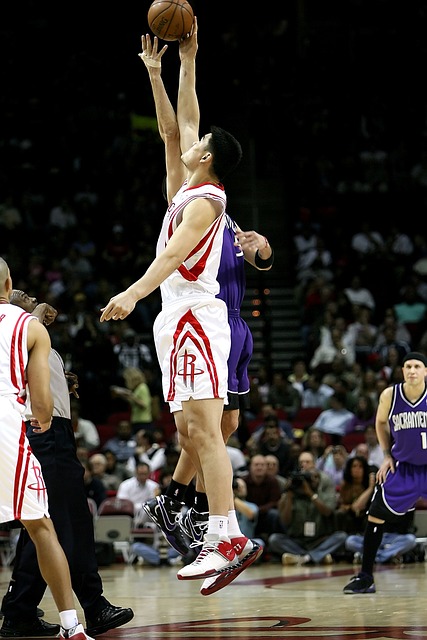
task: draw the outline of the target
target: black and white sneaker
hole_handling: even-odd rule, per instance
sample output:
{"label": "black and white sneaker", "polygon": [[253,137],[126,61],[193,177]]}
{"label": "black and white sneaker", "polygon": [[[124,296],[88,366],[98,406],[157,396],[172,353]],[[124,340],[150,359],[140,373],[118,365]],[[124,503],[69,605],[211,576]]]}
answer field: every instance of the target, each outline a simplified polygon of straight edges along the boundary
{"label": "black and white sneaker", "polygon": [[191,506],[182,518],[180,524],[181,528],[184,533],[191,541],[191,548],[203,544],[205,534],[207,533],[208,526],[209,512],[200,513],[196,511]]}
{"label": "black and white sneaker", "polygon": [[175,500],[164,495],[160,495],[144,503],[143,508],[152,521],[156,524],[163,534],[168,543],[181,555],[186,555],[189,549],[189,547],[180,527],[181,513],[183,505],[180,501]]}
{"label": "black and white sneaker", "polygon": [[344,594],[354,594],[375,593],[376,589],[373,577],[366,574],[361,573],[352,578],[349,583],[345,586],[343,590]]}

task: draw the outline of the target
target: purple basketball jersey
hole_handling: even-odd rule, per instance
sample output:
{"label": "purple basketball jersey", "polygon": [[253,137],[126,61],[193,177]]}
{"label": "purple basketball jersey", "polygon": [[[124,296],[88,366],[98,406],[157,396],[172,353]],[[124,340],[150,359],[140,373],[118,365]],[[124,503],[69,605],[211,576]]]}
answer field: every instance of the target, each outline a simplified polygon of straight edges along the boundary
{"label": "purple basketball jersey", "polygon": [[385,480],[375,491],[369,510],[370,514],[381,519],[388,520],[390,515],[399,517],[415,507],[418,498],[427,496],[427,387],[416,402],[412,403],[404,396],[403,383],[399,383],[394,386],[391,406],[388,418],[391,437],[391,452],[395,462],[395,473],[388,472]]}
{"label": "purple basketball jersey", "polygon": [[[231,403],[230,394],[248,394],[250,387],[250,383],[247,370],[253,351],[253,338],[247,323],[240,317],[240,309],[245,294],[246,284],[245,265],[244,254],[240,247],[235,245],[236,237],[236,224],[226,213],[226,221],[221,258],[217,278],[220,285],[220,291],[217,296],[223,300],[227,306],[231,336],[231,347],[228,362],[228,380],[229,402]],[[238,408],[232,404],[229,408]]]}
{"label": "purple basketball jersey", "polygon": [[220,292],[216,295],[223,300],[229,310],[234,310],[239,312],[244,298],[246,287],[245,262],[243,252],[239,246],[235,246],[236,236],[236,224],[226,213],[225,220],[225,226],[221,258],[217,277],[220,287]]}
{"label": "purple basketball jersey", "polygon": [[399,383],[394,386],[393,391],[393,395],[389,417],[389,422],[392,441],[391,451],[395,460],[402,462],[408,462],[414,465],[427,465],[427,386],[422,395],[415,403],[411,403],[405,396],[403,390],[403,383]]}

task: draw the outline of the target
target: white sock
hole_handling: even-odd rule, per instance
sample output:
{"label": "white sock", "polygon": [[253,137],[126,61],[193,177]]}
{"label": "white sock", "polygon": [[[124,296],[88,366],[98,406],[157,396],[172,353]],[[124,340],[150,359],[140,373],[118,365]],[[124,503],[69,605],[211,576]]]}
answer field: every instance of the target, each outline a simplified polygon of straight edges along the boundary
{"label": "white sock", "polygon": [[230,538],[241,537],[245,535],[241,531],[237,518],[236,511],[231,509],[228,513],[228,535]]}
{"label": "white sock", "polygon": [[[219,537],[224,538],[228,538],[228,519],[226,516],[218,515],[209,516],[208,525],[207,535],[209,540],[213,540]],[[214,538],[210,537],[214,535]]]}
{"label": "white sock", "polygon": [[61,627],[67,630],[71,629],[79,624],[76,610],[66,610],[59,613]]}

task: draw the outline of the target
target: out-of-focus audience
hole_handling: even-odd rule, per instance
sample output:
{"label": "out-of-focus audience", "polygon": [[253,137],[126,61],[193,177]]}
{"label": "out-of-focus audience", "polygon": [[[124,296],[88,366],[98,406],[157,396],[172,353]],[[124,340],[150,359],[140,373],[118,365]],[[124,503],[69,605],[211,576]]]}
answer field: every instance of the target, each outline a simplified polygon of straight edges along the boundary
{"label": "out-of-focus audience", "polygon": [[138,462],[133,476],[121,482],[117,490],[117,498],[130,500],[134,506],[134,522],[135,526],[139,526],[143,523],[150,522],[149,518],[142,507],[145,502],[160,494],[160,485],[156,482],[150,479],[150,469],[149,464],[142,462]]}
{"label": "out-of-focus audience", "polygon": [[276,478],[269,475],[267,469],[267,462],[264,455],[259,454],[255,454],[250,460],[248,473],[242,476],[246,484],[247,490],[247,500],[255,503],[258,507],[258,518],[255,528],[255,535],[265,540],[274,531],[277,524],[277,508],[281,493],[280,483]]}
{"label": "out-of-focus audience", "polygon": [[146,431],[153,430],[152,398],[150,389],[148,385],[146,376],[140,368],[136,367],[127,367],[121,372],[126,386],[124,387],[113,385],[111,389],[112,396],[123,399],[130,407],[130,420],[132,428],[132,432],[134,435],[143,428]]}
{"label": "out-of-focus audience", "polygon": [[346,402],[345,395],[336,391],[329,399],[330,408],[324,409],[314,421],[313,427],[324,433],[329,435],[333,444],[340,444],[347,430],[350,421],[354,418],[354,414],[345,407]]}
{"label": "out-of-focus audience", "polygon": [[100,436],[97,428],[95,424],[92,420],[84,419],[80,415],[79,401],[73,399],[70,401],[71,415],[71,420],[76,441],[77,446],[85,447],[89,453],[97,449],[100,444]]}
{"label": "out-of-focus audience", "polygon": [[114,453],[116,460],[117,469],[123,474],[128,475],[126,467],[129,459],[135,455],[136,445],[136,441],[132,431],[132,426],[129,419],[120,419],[116,426],[116,433],[103,444],[102,451],[104,452],[108,450]]}
{"label": "out-of-focus audience", "polygon": [[107,457],[102,453],[98,452],[90,456],[90,462],[92,474],[92,477],[101,481],[107,492],[115,494],[122,480],[120,477],[112,473],[106,473],[107,465]]}
{"label": "out-of-focus audience", "polygon": [[94,476],[91,460],[87,460],[82,463],[84,468],[84,480],[86,495],[87,497],[92,499],[96,504],[98,508],[107,497],[107,491],[105,486],[99,478]]}
{"label": "out-of-focus audience", "polygon": [[306,429],[301,441],[301,445],[302,451],[310,452],[313,456],[314,460],[316,460],[323,456],[325,450],[327,445],[326,440],[325,434],[320,430],[316,427],[312,425]]}
{"label": "out-of-focus audience", "polygon": [[[307,109],[306,94],[292,91],[292,82],[277,89],[275,63],[267,73],[262,65],[263,106],[286,96],[295,135],[300,139],[298,156],[285,158],[296,168],[290,200],[295,202],[289,246],[296,269],[284,269],[298,305],[303,354],[293,355],[289,367],[273,367],[275,343],[258,368],[252,364],[250,402],[229,450],[235,472],[247,475],[248,502],[259,506],[256,535],[283,533],[276,511],[293,471],[318,469],[321,488],[328,481],[338,489],[338,510],[352,517],[361,501],[356,495],[348,502],[347,485],[356,486],[361,495],[370,488],[354,479],[367,462],[370,479],[383,460],[374,425],[379,395],[385,387],[401,380],[401,360],[411,349],[427,353],[427,242],[419,227],[419,216],[402,216],[402,210],[424,213],[427,203],[424,101],[413,88],[413,117],[405,135],[396,136],[391,109],[400,117],[401,107],[382,100],[380,86],[373,87],[375,114],[365,112],[348,84],[346,96],[360,125],[351,133],[346,122],[330,117],[337,105],[335,93],[320,91]],[[81,401],[73,407],[73,424],[79,456],[86,468],[87,495],[100,496],[99,482],[110,492],[135,474],[140,462],[147,462],[150,482],[169,476],[180,453],[170,429],[171,417],[162,399],[161,378],[153,348],[152,327],[161,303],[158,291],[139,303],[125,323],[99,323],[99,310],[110,297],[130,284],[132,270],[143,271],[152,259],[157,236],[157,213],[165,208],[156,175],[165,162],[156,131],[137,127],[122,73],[114,89],[114,77],[106,70],[105,84],[115,96],[102,113],[96,86],[84,81],[83,64],[79,73],[64,73],[68,91],[56,90],[51,110],[34,94],[22,95],[23,110],[27,104],[31,117],[24,117],[6,95],[2,103],[5,125],[0,135],[0,231],[2,254],[13,267],[16,286],[52,303],[60,312],[51,332],[52,346],[62,354],[67,369],[77,372]],[[315,43],[304,54],[304,67],[311,65],[321,84],[327,66]],[[102,59],[95,49],[88,55],[89,42],[82,42],[81,55],[89,75],[99,77]],[[116,436],[106,441],[101,426],[125,406],[130,419],[117,419]],[[8,48],[4,69],[15,77],[17,48]],[[80,110],[64,96],[77,95],[84,83],[87,108]],[[56,138],[56,120],[50,114],[61,113],[61,120],[74,123]],[[319,409],[319,418],[300,424],[303,409]],[[224,38],[224,55],[234,55],[235,38]],[[35,35],[38,40],[51,21],[39,18]],[[269,172],[283,173],[283,164],[270,158]],[[65,70],[73,68],[80,54],[73,51],[69,60],[64,59]],[[383,30],[368,25],[376,46]],[[388,210],[386,225],[378,223],[377,210]],[[339,17],[331,15],[325,24],[339,28]],[[129,380],[129,371],[140,371],[138,384]],[[162,441],[146,434],[164,428]],[[81,84],[73,93],[68,86],[75,76]],[[263,167],[255,166],[256,179],[263,180]],[[260,107],[258,92],[248,113]],[[102,127],[91,126],[95,110]],[[279,144],[281,154],[296,146]],[[231,78],[234,89],[246,84]],[[339,144],[344,130],[348,148]],[[265,323],[266,342],[273,334]],[[52,154],[51,133],[58,153]],[[269,301],[261,286],[262,302]],[[267,489],[275,485],[274,499]],[[354,56],[351,46],[344,55]]]}
{"label": "out-of-focus audience", "polygon": [[346,463],[349,454],[343,445],[328,445],[321,457],[316,460],[316,467],[324,472],[331,477],[335,487],[338,488],[342,481]]}
{"label": "out-of-focus audience", "polygon": [[369,465],[365,457],[359,456],[355,456],[347,459],[345,467],[342,481],[339,486],[338,501],[336,515],[336,522],[337,526],[348,534],[355,533],[363,533],[367,519],[367,507],[373,495],[375,484],[375,472]]}
{"label": "out-of-focus audience", "polygon": [[364,440],[355,446],[353,450],[349,453],[350,457],[354,455],[361,455],[367,459],[370,466],[378,468],[379,470],[384,458],[384,454],[378,440],[374,424],[370,424],[366,428],[363,434]]}

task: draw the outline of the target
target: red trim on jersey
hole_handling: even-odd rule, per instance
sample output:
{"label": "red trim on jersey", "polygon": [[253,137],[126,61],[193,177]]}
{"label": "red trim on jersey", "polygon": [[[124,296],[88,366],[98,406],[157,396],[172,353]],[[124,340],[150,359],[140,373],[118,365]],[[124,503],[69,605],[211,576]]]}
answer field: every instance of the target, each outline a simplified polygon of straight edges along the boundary
{"label": "red trim on jersey", "polygon": [[[203,182],[196,185],[193,185],[189,187],[186,187],[185,191],[190,191],[190,190],[199,188],[205,186],[211,185],[223,191],[225,191],[224,185],[221,182],[215,183],[211,181],[207,181],[209,182]],[[184,185],[186,181],[185,180],[182,186]]]}
{"label": "red trim on jersey", "polygon": [[196,252],[200,251],[207,243],[206,249],[198,261],[189,270],[183,263],[177,268],[183,278],[189,281],[196,281],[205,268],[207,261],[212,250],[212,246],[218,233],[218,229],[222,217],[222,213],[215,221],[210,229],[208,234],[202,238],[198,244],[190,253],[187,257],[186,260],[193,256]]}
{"label": "red trim on jersey", "polygon": [[[12,336],[11,342],[10,369],[11,381],[17,392],[17,400],[20,404],[24,404],[26,400],[26,393],[22,393],[25,390],[26,382],[24,359],[24,346],[27,347],[23,343],[24,327],[26,326],[26,319],[31,316],[26,312],[22,312],[17,321]],[[19,380],[16,373],[17,367],[19,370]]]}

